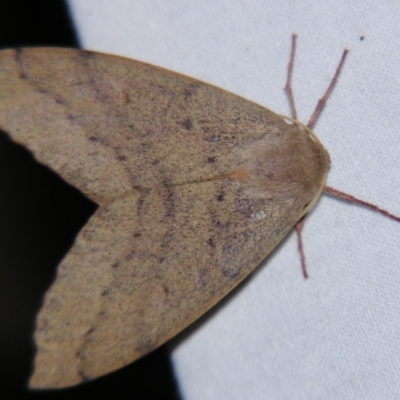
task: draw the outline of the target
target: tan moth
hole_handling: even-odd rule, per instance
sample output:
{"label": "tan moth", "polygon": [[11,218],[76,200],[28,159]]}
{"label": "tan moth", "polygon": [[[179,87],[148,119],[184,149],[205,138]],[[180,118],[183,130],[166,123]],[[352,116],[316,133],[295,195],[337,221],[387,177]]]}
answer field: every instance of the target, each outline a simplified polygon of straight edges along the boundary
{"label": "tan moth", "polygon": [[43,307],[38,316],[35,337],[38,350],[30,386],[51,388],[71,386],[115,370],[146,354],[178,333],[209,309],[251,272],[296,224],[304,274],[306,270],[300,232],[303,222],[297,223],[316,202],[322,191],[368,206],[398,221],[396,217],[374,206],[324,186],[330,156],[311,130],[338,77],[347,52],[343,56],[334,79],[307,126],[297,121],[290,83],[295,47],[294,36],[287,88],[294,118],[284,117],[247,100],[189,77],[136,61],[97,53],[68,49],[29,49],[0,51],[0,127],[9,133],[12,139],[28,147],[39,161],[56,171],[67,181],[99,204],[99,208],[78,236],[74,245],[59,266],[56,280],[46,295]]}

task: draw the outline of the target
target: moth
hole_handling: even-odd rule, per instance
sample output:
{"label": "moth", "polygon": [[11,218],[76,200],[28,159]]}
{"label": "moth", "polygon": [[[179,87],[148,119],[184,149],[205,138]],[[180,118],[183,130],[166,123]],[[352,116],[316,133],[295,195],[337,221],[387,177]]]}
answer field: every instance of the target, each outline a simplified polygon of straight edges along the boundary
{"label": "moth", "polygon": [[47,293],[38,316],[35,337],[37,352],[31,387],[58,388],[75,385],[118,369],[153,350],[181,331],[208,310],[250,273],[295,225],[297,230],[304,275],[306,271],[301,239],[302,219],[318,199],[322,191],[368,206],[398,221],[396,217],[383,210],[324,185],[330,161],[329,154],[311,130],[338,77],[346,56],[345,51],[334,79],[307,126],[297,121],[290,83],[296,42],[294,35],[288,75],[287,91],[291,100],[293,118],[281,116],[257,104],[200,81],[144,63],[119,57],[80,50],[48,48],[8,50],[0,51],[0,128],[8,132],[11,138],[31,150],[38,161],[48,166],[98,204],[99,208],[79,234],[73,246],[58,267],[57,278]]}

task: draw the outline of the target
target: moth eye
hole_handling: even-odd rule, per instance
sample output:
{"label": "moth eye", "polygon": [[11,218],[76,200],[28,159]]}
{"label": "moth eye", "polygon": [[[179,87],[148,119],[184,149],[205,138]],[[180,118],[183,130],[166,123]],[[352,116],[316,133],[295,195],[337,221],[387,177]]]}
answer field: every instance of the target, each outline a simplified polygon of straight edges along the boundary
{"label": "moth eye", "polygon": [[294,123],[292,119],[288,117],[284,117],[283,119],[285,123],[287,123],[289,125],[293,125]]}
{"label": "moth eye", "polygon": [[308,135],[309,138],[316,143],[318,143],[318,142],[315,136],[312,132],[313,131],[308,132],[310,131],[306,131]]}

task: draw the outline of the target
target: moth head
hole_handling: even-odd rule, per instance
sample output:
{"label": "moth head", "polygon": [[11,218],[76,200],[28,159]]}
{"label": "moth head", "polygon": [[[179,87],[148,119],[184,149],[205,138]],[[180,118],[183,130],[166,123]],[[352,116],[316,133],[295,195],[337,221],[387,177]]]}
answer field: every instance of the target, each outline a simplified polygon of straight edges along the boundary
{"label": "moth head", "polygon": [[330,161],[329,155],[317,137],[308,127],[297,121],[286,117],[282,117],[282,122],[267,130],[265,137],[248,145],[243,151],[241,155],[245,161],[239,169],[235,172],[234,176],[240,183],[244,191],[248,196],[270,200],[287,200],[301,203],[305,213],[312,207],[322,191]]}

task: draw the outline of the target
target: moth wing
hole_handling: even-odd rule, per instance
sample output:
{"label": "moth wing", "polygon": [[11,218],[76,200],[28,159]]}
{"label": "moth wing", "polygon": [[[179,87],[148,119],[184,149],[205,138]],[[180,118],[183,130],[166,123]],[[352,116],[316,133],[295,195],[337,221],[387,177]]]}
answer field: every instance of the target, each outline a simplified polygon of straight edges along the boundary
{"label": "moth wing", "polygon": [[16,141],[30,149],[38,160],[60,174],[67,181],[99,203],[113,199],[137,187],[153,187],[162,183],[173,184],[206,179],[214,175],[232,172],[240,165],[239,152],[248,144],[263,137],[277,122],[284,123],[281,117],[255,104],[224,91],[179,74],[136,61],[109,55],[71,49],[38,48],[31,49],[7,50],[0,52],[0,127]]}
{"label": "moth wing", "polygon": [[[257,266],[292,226],[296,217],[296,211],[290,212],[283,203],[265,205],[262,201],[250,200],[242,195],[236,181],[224,179],[206,182],[156,188],[152,190],[136,190],[111,202],[98,210],[79,235],[74,245],[59,267],[56,280],[46,295],[43,307],[39,314],[35,336],[38,348],[34,373],[29,384],[34,387],[65,387],[98,377],[121,367],[148,353],[178,333],[215,304]],[[282,218],[282,210],[288,218]]]}

